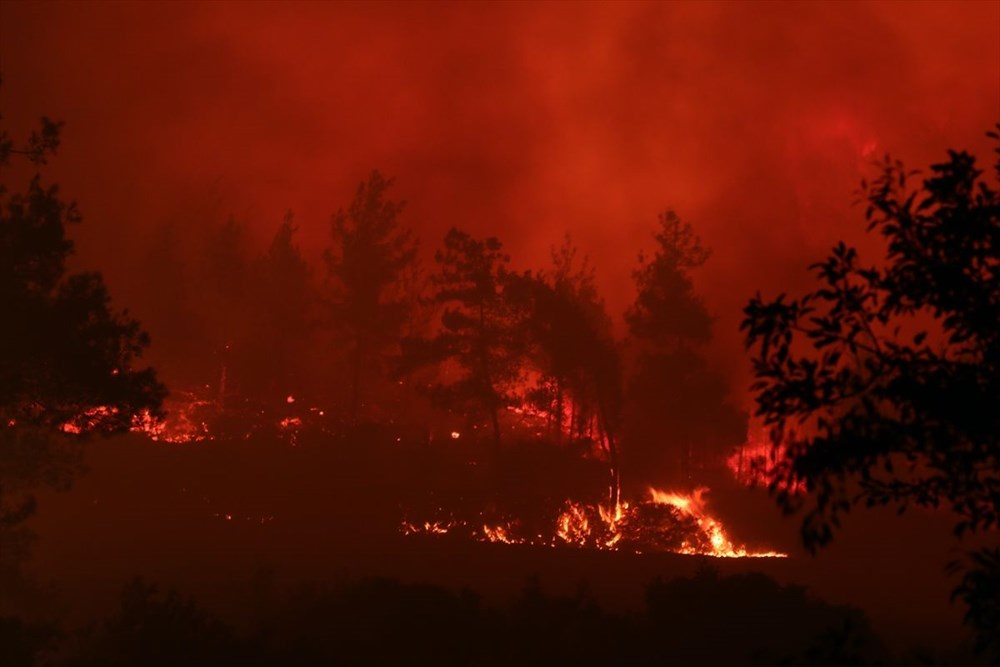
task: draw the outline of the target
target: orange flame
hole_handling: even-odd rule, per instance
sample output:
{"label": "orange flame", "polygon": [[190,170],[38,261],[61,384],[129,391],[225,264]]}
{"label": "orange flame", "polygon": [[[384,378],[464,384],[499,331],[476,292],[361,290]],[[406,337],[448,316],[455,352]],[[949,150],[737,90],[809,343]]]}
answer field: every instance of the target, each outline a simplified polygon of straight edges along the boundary
{"label": "orange flame", "polygon": [[651,501],[655,504],[671,506],[695,520],[711,547],[709,551],[699,550],[689,541],[682,542],[679,553],[705,555],[723,558],[767,557],[778,558],[787,557],[787,554],[775,551],[753,552],[742,546],[736,547],[728,537],[722,523],[707,512],[704,497],[709,489],[705,487],[696,488],[690,495],[663,491],[650,487]]}

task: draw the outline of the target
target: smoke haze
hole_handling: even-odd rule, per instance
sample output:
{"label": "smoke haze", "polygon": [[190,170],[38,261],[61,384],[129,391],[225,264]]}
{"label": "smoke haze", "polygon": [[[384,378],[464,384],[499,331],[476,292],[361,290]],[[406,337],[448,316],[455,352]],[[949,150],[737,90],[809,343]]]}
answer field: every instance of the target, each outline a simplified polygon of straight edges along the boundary
{"label": "smoke haze", "polygon": [[80,204],[86,223],[76,231],[80,265],[103,270],[118,301],[142,314],[143,294],[128,279],[157,225],[170,221],[185,233],[233,214],[247,223],[261,246],[288,209],[294,209],[305,256],[315,259],[329,242],[329,219],[374,167],[397,179],[396,195],[409,202],[402,221],[416,228],[428,260],[449,226],[502,239],[520,268],[539,266],[567,229],[594,260],[603,294],[617,319],[632,297],[631,273],[637,253],[649,240],[658,212],[672,206],[715,252],[695,280],[717,320],[715,359],[742,398],[746,365],[736,329],[742,305],[756,290],[779,292],[804,276],[804,267],[837,239],[858,242],[862,237],[861,212],[849,205],[870,160],[888,151],[914,167],[941,159],[949,146],[989,154],[984,134],[1000,115],[1000,2],[965,3],[597,4],[178,4],[4,3],[0,11],[0,67],[3,73],[2,112],[13,136],[22,136],[42,113],[67,121],[62,149],[46,175]]}

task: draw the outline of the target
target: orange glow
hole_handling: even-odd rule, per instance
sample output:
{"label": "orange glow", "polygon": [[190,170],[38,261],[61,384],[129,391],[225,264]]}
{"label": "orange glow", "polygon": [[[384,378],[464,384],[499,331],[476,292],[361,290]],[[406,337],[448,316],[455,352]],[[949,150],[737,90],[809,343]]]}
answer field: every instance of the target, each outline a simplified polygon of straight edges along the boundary
{"label": "orange glow", "polygon": [[682,543],[678,553],[704,555],[723,558],[772,557],[780,558],[787,557],[787,554],[773,551],[748,551],[744,546],[736,547],[729,539],[721,522],[707,512],[704,497],[709,489],[705,487],[699,487],[689,494],[662,491],[651,487],[649,490],[652,502],[659,505],[667,505],[694,519],[711,546],[709,550],[697,547],[688,540]]}
{"label": "orange glow", "polygon": [[688,494],[650,489],[650,498],[635,503],[621,502],[617,507],[593,506],[568,499],[557,518],[550,537],[517,535],[518,522],[509,520],[502,523],[480,523],[481,531],[471,523],[453,519],[419,522],[404,521],[400,528],[403,535],[458,533],[479,541],[509,544],[526,544],[536,546],[560,546],[641,553],[645,551],[666,552],[722,558],[785,558],[787,554],[771,550],[757,551],[733,544],[721,522],[707,511],[705,496],[709,489],[701,487]]}
{"label": "orange glow", "polygon": [[[748,433],[747,442],[732,452],[726,459],[726,465],[737,481],[749,487],[769,487],[776,479],[779,463],[785,458],[786,450],[784,446],[773,444],[764,429],[757,429]],[[796,494],[807,491],[803,482],[799,481],[790,485],[781,483],[781,490],[786,490]]]}

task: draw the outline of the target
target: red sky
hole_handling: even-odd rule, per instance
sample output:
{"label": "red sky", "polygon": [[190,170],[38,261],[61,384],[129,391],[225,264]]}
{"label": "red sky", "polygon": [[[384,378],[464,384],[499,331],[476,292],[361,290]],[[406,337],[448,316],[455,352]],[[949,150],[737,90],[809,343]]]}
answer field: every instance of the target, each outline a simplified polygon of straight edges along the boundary
{"label": "red sky", "polygon": [[796,291],[806,266],[837,240],[861,238],[861,211],[849,206],[870,157],[888,150],[915,168],[939,159],[948,147],[967,148],[986,158],[992,148],[983,136],[1000,118],[1000,2],[944,3],[369,4],[151,3],[124,4],[5,2],[0,7],[0,103],[5,123],[17,136],[42,113],[66,120],[63,148],[48,174],[80,205],[87,221],[77,232],[81,263],[104,270],[120,302],[142,297],[130,291],[129,272],[152,227],[169,219],[191,226],[234,213],[265,239],[288,208],[295,210],[305,251],[317,256],[326,241],[329,218],[373,167],[397,178],[397,194],[410,202],[404,220],[418,230],[429,256],[450,225],[502,238],[521,268],[544,264],[549,248],[567,229],[593,258],[609,305],[617,317],[630,299],[630,273],[660,211],[670,206],[695,226],[715,254],[696,280],[717,320],[717,363],[740,378],[746,366],[737,330],[741,306],[754,291]]}

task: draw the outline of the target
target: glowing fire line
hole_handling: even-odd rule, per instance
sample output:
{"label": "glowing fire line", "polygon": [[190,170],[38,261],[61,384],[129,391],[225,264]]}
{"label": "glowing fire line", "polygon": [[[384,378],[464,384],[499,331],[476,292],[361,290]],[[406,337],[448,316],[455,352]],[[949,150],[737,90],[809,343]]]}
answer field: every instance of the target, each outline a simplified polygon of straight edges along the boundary
{"label": "glowing fire line", "polygon": [[[701,487],[688,494],[649,489],[650,497],[633,505],[623,501],[617,507],[590,506],[568,500],[556,521],[552,538],[527,538],[516,535],[516,522],[494,525],[469,523],[457,520],[416,523],[404,521],[400,531],[405,535],[454,533],[463,530],[473,538],[486,542],[543,546],[566,545],[604,550],[629,550],[640,553],[633,545],[649,543],[653,546],[650,550],[722,558],[785,558],[787,554],[775,551],[755,551],[733,544],[719,520],[708,513],[704,497],[709,489]],[[669,533],[672,526],[679,531],[687,531],[678,544],[656,545],[656,527]],[[650,511],[660,524],[651,528],[641,520]],[[667,509],[668,515],[656,514],[657,510]]]}

